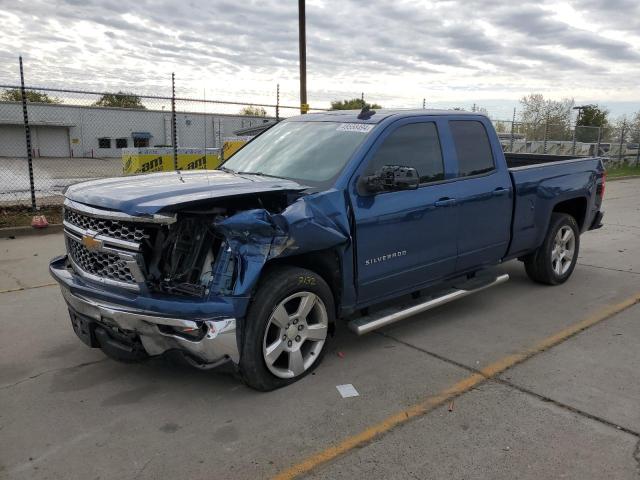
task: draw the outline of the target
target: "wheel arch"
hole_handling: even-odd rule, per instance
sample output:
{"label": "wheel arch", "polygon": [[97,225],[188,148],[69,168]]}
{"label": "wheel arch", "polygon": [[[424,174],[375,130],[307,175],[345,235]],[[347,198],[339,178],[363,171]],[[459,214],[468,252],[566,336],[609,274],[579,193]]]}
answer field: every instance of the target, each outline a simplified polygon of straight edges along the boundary
{"label": "wheel arch", "polygon": [[582,232],[584,227],[587,209],[587,198],[583,196],[577,197],[562,201],[554,205],[551,213],[564,213],[572,216],[578,225],[579,231]]}
{"label": "wheel arch", "polygon": [[339,316],[342,294],[342,272],[340,258],[335,249],[327,249],[279,258],[270,260],[266,263],[261,276],[271,270],[280,266],[294,266],[307,269],[321,276],[330,288],[334,298],[335,314],[335,318]]}

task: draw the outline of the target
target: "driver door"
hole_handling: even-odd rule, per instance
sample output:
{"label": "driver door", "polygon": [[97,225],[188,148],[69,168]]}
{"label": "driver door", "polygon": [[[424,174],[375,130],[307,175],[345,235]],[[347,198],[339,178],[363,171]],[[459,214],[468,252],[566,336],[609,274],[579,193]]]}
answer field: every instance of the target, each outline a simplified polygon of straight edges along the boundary
{"label": "driver door", "polygon": [[454,185],[446,180],[453,174],[442,151],[437,120],[422,120],[418,117],[404,120],[392,125],[380,136],[363,162],[360,175],[370,175],[387,165],[396,165],[414,167],[420,177],[420,186],[413,190],[384,191],[376,194],[369,194],[353,189],[352,198],[356,227],[357,275],[358,303],[366,303],[389,296],[411,291],[450,275],[454,272],[457,254],[457,208],[453,191]]}

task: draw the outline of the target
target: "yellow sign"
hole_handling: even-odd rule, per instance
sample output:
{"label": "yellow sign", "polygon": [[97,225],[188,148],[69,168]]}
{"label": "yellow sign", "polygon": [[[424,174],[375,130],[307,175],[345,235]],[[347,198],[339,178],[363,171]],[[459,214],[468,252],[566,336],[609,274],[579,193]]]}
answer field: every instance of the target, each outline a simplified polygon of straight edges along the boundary
{"label": "yellow sign", "polygon": [[309,104],[303,103],[305,104],[301,104],[301,113],[305,114],[308,113],[310,106],[309,108]]}
{"label": "yellow sign", "polygon": [[[174,160],[173,149],[169,148],[139,148],[135,149],[123,149],[122,156],[122,160],[123,174],[127,175],[145,173],[168,171],[174,170]],[[209,169],[216,169],[220,164],[220,157],[218,153],[218,149],[207,149],[206,153],[201,149],[196,149],[178,148],[177,163],[178,170]]]}
{"label": "yellow sign", "polygon": [[245,140],[233,140],[229,141],[225,141],[223,145],[223,158],[226,160],[244,145],[248,142]]}

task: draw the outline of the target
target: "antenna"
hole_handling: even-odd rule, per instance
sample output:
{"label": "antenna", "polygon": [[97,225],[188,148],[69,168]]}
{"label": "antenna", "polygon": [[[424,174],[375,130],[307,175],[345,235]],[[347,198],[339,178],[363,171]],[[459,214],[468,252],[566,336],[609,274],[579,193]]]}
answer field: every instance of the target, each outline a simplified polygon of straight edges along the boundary
{"label": "antenna", "polygon": [[367,120],[371,118],[376,112],[375,110],[371,110],[369,106],[370,105],[364,105],[364,106],[359,114],[357,118],[361,120]]}

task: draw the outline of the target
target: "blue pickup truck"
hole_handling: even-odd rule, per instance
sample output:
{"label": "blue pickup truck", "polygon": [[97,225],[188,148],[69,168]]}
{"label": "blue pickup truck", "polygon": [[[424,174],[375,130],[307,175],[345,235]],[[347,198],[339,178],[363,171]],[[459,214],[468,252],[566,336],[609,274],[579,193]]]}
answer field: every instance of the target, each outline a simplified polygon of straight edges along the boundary
{"label": "blue pickup truck", "polygon": [[319,364],[338,321],[346,321],[355,333],[362,334],[505,281],[509,276],[496,273],[496,265],[514,259],[522,261],[531,280],[555,286],[568,280],[576,264],[581,233],[601,226],[605,176],[601,159],[504,153],[490,121],[483,115],[454,111],[382,111],[362,110],[303,115],[280,122],[251,141],[216,170],[171,172],[87,182],[70,187],[65,193],[64,224],[67,254],[53,259],[49,267],[68,305],[74,331],[85,343],[120,361],[131,362],[166,353],[205,370],[232,360],[245,383],[259,390],[271,390],[298,380]]}

